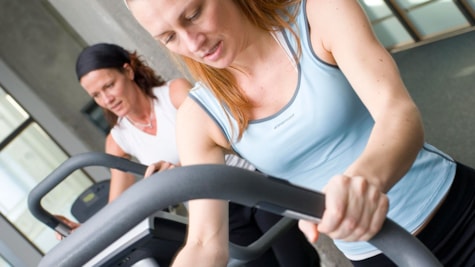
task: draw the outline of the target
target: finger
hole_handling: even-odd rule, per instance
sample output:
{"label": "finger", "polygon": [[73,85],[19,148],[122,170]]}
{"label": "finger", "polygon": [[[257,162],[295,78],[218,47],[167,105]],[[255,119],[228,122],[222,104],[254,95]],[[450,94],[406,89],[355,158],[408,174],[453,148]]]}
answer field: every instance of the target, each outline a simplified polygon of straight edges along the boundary
{"label": "finger", "polygon": [[156,167],[155,164],[151,164],[153,165],[149,165],[146,170],[144,176],[144,178],[148,178],[151,175],[156,171]]}
{"label": "finger", "polygon": [[60,221],[71,229],[75,229],[75,228],[79,227],[79,224],[73,221],[72,221],[65,217],[61,215],[54,215],[56,218],[60,220]]}
{"label": "finger", "polygon": [[67,218],[61,215],[54,215],[57,219],[63,222],[65,222],[69,221]]}
{"label": "finger", "polygon": [[68,221],[64,223],[71,229],[72,230],[73,230],[79,227],[81,225],[75,222],[69,221]]}
{"label": "finger", "polygon": [[332,178],[327,185],[324,190],[326,198],[325,203],[325,208],[319,228],[320,232],[324,233],[328,235],[333,238],[337,238],[339,236],[333,236],[333,233],[337,233],[337,230],[344,219],[347,207],[348,197],[348,189],[349,183],[350,178],[342,175],[339,175]]}
{"label": "finger", "polygon": [[346,216],[345,221],[342,225],[340,234],[344,241],[365,241],[372,237],[380,228],[387,212],[387,198],[379,189],[371,185],[367,180],[362,177],[353,177],[350,192],[349,211]]}
{"label": "finger", "polygon": [[79,227],[80,225],[80,224],[73,222],[72,222],[69,224],[68,225],[71,229],[72,230],[73,230]]}
{"label": "finger", "polygon": [[160,171],[162,171],[172,168],[174,165],[168,162],[164,162],[166,161],[162,162],[161,163],[159,170]]}
{"label": "finger", "polygon": [[375,212],[373,212],[372,216],[371,216],[369,221],[370,221],[367,232],[360,237],[360,240],[365,241],[366,241],[372,238],[375,234],[379,232],[386,218],[389,207],[389,200],[385,194],[379,192],[378,198],[376,202],[377,203]]}
{"label": "finger", "polygon": [[374,209],[374,204],[370,201],[367,200],[369,191],[376,191],[362,176],[351,177],[349,191],[349,198],[347,212],[338,234],[340,238],[346,241],[356,241],[367,231],[371,216]]}
{"label": "finger", "polygon": [[309,242],[313,243],[317,242],[319,235],[318,229],[318,225],[314,223],[307,221],[303,220],[299,220],[298,224],[299,228],[304,234],[308,240]]}
{"label": "finger", "polygon": [[55,238],[58,240],[62,240],[63,238],[64,237],[60,234],[56,232],[55,234]]}

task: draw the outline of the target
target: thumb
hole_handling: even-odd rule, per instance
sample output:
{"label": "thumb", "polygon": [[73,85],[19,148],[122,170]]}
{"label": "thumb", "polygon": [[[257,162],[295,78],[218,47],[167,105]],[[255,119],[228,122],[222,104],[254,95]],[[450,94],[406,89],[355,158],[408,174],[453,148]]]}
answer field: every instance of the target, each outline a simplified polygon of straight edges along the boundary
{"label": "thumb", "polygon": [[318,229],[318,225],[312,222],[303,220],[299,220],[298,224],[299,228],[304,234],[308,240],[309,242],[314,243],[318,240],[319,234]]}
{"label": "thumb", "polygon": [[144,178],[147,178],[154,173],[156,169],[154,164],[148,166],[144,175]]}

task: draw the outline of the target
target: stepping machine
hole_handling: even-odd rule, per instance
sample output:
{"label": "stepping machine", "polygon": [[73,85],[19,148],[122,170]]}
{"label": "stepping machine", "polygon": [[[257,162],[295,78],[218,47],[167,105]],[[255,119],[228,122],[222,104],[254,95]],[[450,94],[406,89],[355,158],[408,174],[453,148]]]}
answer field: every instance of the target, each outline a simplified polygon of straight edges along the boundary
{"label": "stepping machine", "polygon": [[[237,203],[266,210],[285,217],[259,239],[247,247],[229,243],[231,259],[227,267],[238,266],[259,256],[271,246],[273,240],[293,225],[296,219],[303,219],[318,222],[324,212],[324,194],[293,185],[281,179],[239,168],[222,165],[200,165],[180,167],[157,173],[136,183],[113,202],[104,207],[69,235],[70,229],[41,206],[41,199],[58,184],[76,170],[87,166],[100,166],[117,169],[141,175],[145,172],[146,166],[121,158],[102,153],[91,152],[73,156],[56,169],[30,192],[28,200],[29,207],[34,216],[51,228],[67,237],[44,256],[38,267],[121,266],[139,267],[152,266],[168,267],[173,256],[182,244],[186,233],[186,218],[162,211],[168,206],[194,199],[210,198],[227,200]],[[380,232],[369,241],[399,266],[418,267],[432,267],[443,266],[421,242],[390,219],[386,219]]]}

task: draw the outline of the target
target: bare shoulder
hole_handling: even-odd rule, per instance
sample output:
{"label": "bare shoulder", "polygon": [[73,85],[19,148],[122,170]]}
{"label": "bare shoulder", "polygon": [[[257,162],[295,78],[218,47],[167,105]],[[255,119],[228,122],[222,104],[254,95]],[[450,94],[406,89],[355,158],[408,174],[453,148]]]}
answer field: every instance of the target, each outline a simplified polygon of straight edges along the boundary
{"label": "bare shoulder", "polygon": [[308,0],[306,8],[307,16],[311,31],[310,36],[315,53],[321,57],[326,61],[341,66],[349,62],[360,61],[369,56],[376,57],[384,52],[382,47],[373,32],[372,27],[363,9],[357,0]]}
{"label": "bare shoulder", "polygon": [[312,40],[317,39],[324,47],[328,51],[332,52],[336,46],[344,46],[350,48],[356,45],[360,46],[364,46],[371,42],[375,41],[371,26],[363,9],[357,0],[308,0],[306,8],[308,20],[311,30],[311,34]]}
{"label": "bare shoulder", "polygon": [[[187,97],[179,109],[177,115],[177,135],[181,142],[179,141],[179,147],[181,144],[189,148],[193,147],[198,150],[205,151],[213,150],[216,148],[228,150],[229,149],[229,145],[221,129],[203,108],[191,98]],[[199,155],[204,161],[207,157],[203,155]],[[196,140],[200,140],[200,142],[196,142]]]}
{"label": "bare shoulder", "polygon": [[179,108],[177,114],[177,120],[181,122],[183,122],[187,125],[192,125],[196,123],[198,125],[202,124],[206,119],[208,117],[205,113],[205,112],[194,100],[189,97],[187,97],[183,102]]}
{"label": "bare shoulder", "polygon": [[183,78],[177,78],[175,79],[174,79],[169,82],[170,86],[170,88],[173,88],[177,90],[184,90],[188,91],[191,89],[192,85],[187,79]]}
{"label": "bare shoulder", "polygon": [[179,78],[172,80],[169,82],[170,94],[170,98],[174,106],[178,109],[181,105],[187,96],[189,92],[192,87],[192,84],[186,79],[182,78]]}

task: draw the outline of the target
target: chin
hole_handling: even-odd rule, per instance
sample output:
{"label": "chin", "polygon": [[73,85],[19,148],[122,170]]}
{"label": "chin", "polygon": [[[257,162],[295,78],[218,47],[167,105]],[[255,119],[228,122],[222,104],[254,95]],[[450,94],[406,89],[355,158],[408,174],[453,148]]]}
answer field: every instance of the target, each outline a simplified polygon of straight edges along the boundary
{"label": "chin", "polygon": [[228,68],[231,64],[226,61],[222,60],[217,60],[219,61],[207,62],[203,62],[203,63],[216,69],[223,69]]}

